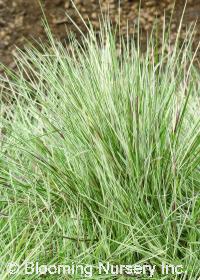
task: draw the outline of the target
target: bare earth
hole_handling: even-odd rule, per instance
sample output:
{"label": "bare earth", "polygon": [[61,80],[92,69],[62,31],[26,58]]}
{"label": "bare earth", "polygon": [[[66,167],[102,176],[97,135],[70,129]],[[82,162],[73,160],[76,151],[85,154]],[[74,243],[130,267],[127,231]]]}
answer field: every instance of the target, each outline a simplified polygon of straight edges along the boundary
{"label": "bare earth", "polygon": [[[27,40],[38,39],[45,39],[45,35],[41,21],[42,13],[37,0],[0,0],[0,61],[12,68],[15,67],[13,56],[15,52],[15,46],[23,48]],[[133,32],[133,28],[138,16],[139,1],[129,0],[121,0],[121,5],[119,10],[119,0],[100,0],[101,6],[101,10],[99,4],[99,0],[74,0],[77,8],[86,21],[88,17],[98,31],[99,25],[98,18],[101,12],[101,11],[109,13],[113,22],[118,22],[120,17],[122,29],[122,32],[126,32],[127,20],[129,21],[129,33]],[[80,28],[84,30],[85,28],[78,14],[75,10],[70,0],[46,0],[42,2],[50,25],[53,32],[61,41],[65,41],[66,37],[66,32],[72,30],[79,34],[71,22],[67,18],[65,14],[67,12],[73,19]],[[174,5],[172,0],[143,0],[141,6],[141,25],[143,30],[147,32],[151,29],[153,21],[156,19],[162,23],[163,19],[164,9],[169,17]],[[193,0],[188,2],[184,19],[184,23],[188,24],[197,20],[200,18],[200,0]],[[185,1],[181,0],[176,3],[173,22],[173,29],[175,34],[177,28],[178,22],[181,16]],[[197,31],[200,30],[200,23],[197,23]],[[198,33],[197,33],[196,42],[200,39]]]}

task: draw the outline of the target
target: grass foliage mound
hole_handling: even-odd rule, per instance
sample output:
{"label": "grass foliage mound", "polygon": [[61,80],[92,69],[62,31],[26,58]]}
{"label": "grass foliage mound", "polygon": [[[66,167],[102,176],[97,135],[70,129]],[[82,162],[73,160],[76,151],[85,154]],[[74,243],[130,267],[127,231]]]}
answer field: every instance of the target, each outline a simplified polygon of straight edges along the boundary
{"label": "grass foliage mound", "polygon": [[[141,54],[139,45],[134,38],[129,38],[128,43],[121,38],[119,47],[116,47],[116,36],[108,24],[104,25],[97,39],[94,30],[82,36],[82,42],[78,43],[74,37],[70,35],[71,49],[66,48],[58,43],[49,32],[50,48],[40,43],[40,48],[28,47],[25,52],[19,51],[17,57],[18,75],[7,70],[7,77],[2,79],[0,122],[1,127],[0,164],[0,251],[1,279],[38,279],[39,275],[23,275],[23,262],[38,262],[42,264],[89,264],[97,267],[99,262],[117,265],[127,264],[156,265],[156,270],[152,279],[198,279],[200,271],[200,199],[199,195],[200,179],[200,100],[199,71],[193,65],[194,58],[190,50],[193,37],[192,32],[188,33],[187,40],[180,45],[178,37],[172,49],[168,42],[168,36],[163,32],[162,48],[158,50],[158,45],[153,35],[149,39],[146,52]],[[187,273],[162,275],[161,263],[181,265]],[[99,275],[97,270],[90,278],[95,279],[127,279],[127,271],[117,272],[115,278],[111,273]],[[20,264],[21,272],[10,275],[5,268],[10,261]],[[57,275],[56,279],[83,279],[88,276],[80,272],[75,275]],[[148,268],[145,275],[139,275],[142,280],[150,277]],[[48,271],[45,279],[55,279]],[[136,272],[132,271],[129,276],[136,276]]]}

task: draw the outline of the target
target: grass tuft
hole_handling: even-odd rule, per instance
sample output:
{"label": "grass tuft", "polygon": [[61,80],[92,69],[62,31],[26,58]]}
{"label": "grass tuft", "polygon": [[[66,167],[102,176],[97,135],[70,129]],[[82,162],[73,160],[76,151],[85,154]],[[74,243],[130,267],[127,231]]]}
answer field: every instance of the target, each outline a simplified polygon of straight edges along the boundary
{"label": "grass tuft", "polygon": [[[152,279],[198,279],[200,271],[200,209],[199,187],[200,183],[200,119],[199,115],[200,97],[199,72],[194,65],[194,57],[191,51],[192,36],[190,31],[184,43],[180,46],[178,38],[173,49],[168,43],[167,32],[163,31],[163,43],[159,52],[153,33],[148,42],[146,52],[142,54],[134,38],[125,39],[121,37],[121,44],[117,48],[116,35],[109,24],[105,21],[97,38],[93,29],[78,42],[73,36],[69,37],[71,48],[66,48],[54,39],[48,30],[50,47],[40,43],[40,51],[32,46],[23,51],[18,50],[16,59],[18,70],[17,74],[7,70],[7,78],[2,78],[3,88],[1,92],[0,137],[1,141],[0,150],[0,260],[2,264],[16,262],[22,265],[26,261],[39,261],[43,264],[90,264],[97,265],[99,261],[114,264],[149,264],[158,266]],[[180,275],[162,275],[160,267],[163,262],[183,266],[183,270],[188,272]],[[5,269],[1,269],[1,279],[36,279],[34,275],[25,276],[17,274],[9,276]],[[99,275],[95,272],[91,279],[114,279],[111,274]],[[73,275],[71,279],[83,279],[85,275]],[[117,279],[126,279],[125,275],[116,275]],[[55,279],[70,279],[58,275]],[[45,279],[53,279],[48,273]]]}

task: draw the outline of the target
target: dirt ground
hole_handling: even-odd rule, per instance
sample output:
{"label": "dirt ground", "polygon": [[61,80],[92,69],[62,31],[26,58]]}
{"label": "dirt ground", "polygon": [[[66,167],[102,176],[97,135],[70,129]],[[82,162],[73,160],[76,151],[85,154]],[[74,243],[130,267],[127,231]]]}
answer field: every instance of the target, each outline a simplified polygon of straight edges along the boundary
{"label": "dirt ground", "polygon": [[[15,52],[15,46],[23,48],[27,40],[40,39],[38,38],[44,39],[45,35],[41,20],[42,14],[40,5],[38,0],[0,0],[0,61],[12,68],[15,67],[13,56]],[[118,22],[120,17],[122,31],[126,32],[127,20],[129,21],[129,33],[133,32],[133,26],[137,19],[139,5],[139,1],[135,0],[121,0],[121,4],[119,9],[119,0],[74,0],[75,5],[85,20],[89,19],[98,31],[99,25],[98,18],[102,11],[103,13],[108,11],[113,22]],[[53,32],[61,41],[65,41],[67,32],[71,30],[77,32],[73,25],[66,16],[67,12],[80,28],[84,30],[85,28],[78,14],[74,8],[70,0],[43,0],[42,4],[50,25]],[[156,19],[161,22],[163,21],[164,10],[169,17],[174,5],[174,0],[143,0],[141,4],[141,26],[144,31],[148,31],[151,29],[153,21]],[[184,23],[190,23],[199,19],[200,17],[200,0],[188,0],[188,2],[184,19]],[[178,0],[175,6],[175,10],[173,20],[173,25],[174,33],[177,28],[177,22],[181,16],[185,1],[183,0]],[[197,31],[200,30],[200,24],[197,23]],[[101,10],[99,4],[101,4]],[[197,36],[198,41],[199,36]]]}

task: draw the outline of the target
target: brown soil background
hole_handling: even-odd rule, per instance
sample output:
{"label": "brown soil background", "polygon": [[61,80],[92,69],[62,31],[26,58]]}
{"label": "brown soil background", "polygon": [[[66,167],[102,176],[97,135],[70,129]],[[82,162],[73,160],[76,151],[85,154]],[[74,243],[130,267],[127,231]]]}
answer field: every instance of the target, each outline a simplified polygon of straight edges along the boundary
{"label": "brown soil background", "polygon": [[[13,68],[15,67],[13,56],[16,50],[16,46],[23,48],[27,40],[40,39],[45,40],[45,33],[41,22],[42,14],[38,0],[0,0],[0,61],[6,65]],[[129,21],[129,33],[133,32],[133,28],[134,24],[137,20],[139,4],[139,0],[121,0],[121,4],[119,9],[119,0],[74,0],[75,5],[85,20],[89,19],[98,31],[99,25],[99,18],[101,10],[105,13],[109,13],[113,22],[118,22],[120,17],[122,32],[126,32],[127,20]],[[63,42],[66,40],[69,31],[77,32],[72,23],[66,17],[67,12],[80,28],[85,31],[85,28],[73,6],[70,0],[43,0],[42,3],[44,10],[53,33]],[[162,24],[165,12],[169,18],[174,5],[174,0],[141,0],[141,18],[140,22],[142,29],[146,32],[151,31],[152,23],[156,20]],[[196,42],[199,42],[200,24],[200,0],[188,0],[187,6],[184,18],[184,24],[189,24],[197,20],[197,31]],[[185,0],[176,0],[172,27],[175,35],[179,20],[185,3]]]}

